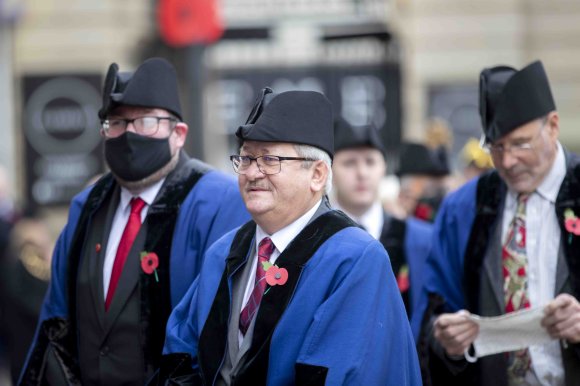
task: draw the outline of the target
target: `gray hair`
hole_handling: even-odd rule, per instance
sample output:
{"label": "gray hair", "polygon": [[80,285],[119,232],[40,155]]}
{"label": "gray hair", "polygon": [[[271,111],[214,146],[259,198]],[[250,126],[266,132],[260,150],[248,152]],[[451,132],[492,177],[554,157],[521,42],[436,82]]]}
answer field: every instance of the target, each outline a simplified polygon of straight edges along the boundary
{"label": "gray hair", "polygon": [[[324,162],[327,166],[328,172],[327,179],[325,185],[325,194],[329,195],[332,189],[332,178],[333,176],[332,171],[331,160],[329,154],[323,150],[313,146],[301,144],[295,144],[294,147],[299,157],[307,158],[315,160],[320,160]],[[311,168],[313,161],[303,161],[302,166],[304,168]]]}

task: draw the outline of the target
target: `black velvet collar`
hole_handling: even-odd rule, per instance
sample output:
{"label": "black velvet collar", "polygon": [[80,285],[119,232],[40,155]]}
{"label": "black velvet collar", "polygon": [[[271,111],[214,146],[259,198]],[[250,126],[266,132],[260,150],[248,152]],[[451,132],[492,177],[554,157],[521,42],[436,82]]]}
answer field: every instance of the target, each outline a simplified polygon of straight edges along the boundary
{"label": "black velvet collar", "polygon": [[481,276],[481,272],[486,251],[493,227],[497,220],[499,214],[498,209],[504,197],[507,188],[495,170],[487,173],[480,178],[477,185],[476,202],[476,214],[468,242],[466,248],[466,258],[464,258],[464,280],[463,282],[466,306],[468,310],[476,312],[479,308],[479,292]]}
{"label": "black velvet collar", "polygon": [[[262,299],[256,319],[251,347],[245,355],[234,383],[259,385],[266,383],[271,338],[277,324],[293,295],[304,267],[312,256],[325,241],[340,230],[352,226],[359,227],[349,218],[339,211],[330,211],[323,214],[307,225],[278,258],[275,265],[288,270],[288,280],[285,285],[272,287]],[[200,337],[198,357],[204,380],[209,383],[213,382],[221,366],[225,353],[227,343],[229,315],[231,304],[229,282],[232,276],[248,259],[248,253],[255,235],[255,223],[251,221],[243,226],[235,236],[215,298]]]}

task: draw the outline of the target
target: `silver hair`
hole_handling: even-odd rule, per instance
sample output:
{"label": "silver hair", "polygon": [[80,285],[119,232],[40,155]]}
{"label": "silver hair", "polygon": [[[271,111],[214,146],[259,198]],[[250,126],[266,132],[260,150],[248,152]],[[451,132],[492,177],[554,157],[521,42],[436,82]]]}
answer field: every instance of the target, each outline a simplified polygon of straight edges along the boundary
{"label": "silver hair", "polygon": [[[329,195],[332,189],[332,178],[333,176],[332,171],[331,160],[329,154],[323,150],[313,146],[301,144],[295,144],[294,147],[299,157],[307,158],[315,160],[321,160],[327,165],[328,173],[325,186],[325,194]],[[312,161],[303,161],[302,167],[306,168],[310,168],[312,165]]]}

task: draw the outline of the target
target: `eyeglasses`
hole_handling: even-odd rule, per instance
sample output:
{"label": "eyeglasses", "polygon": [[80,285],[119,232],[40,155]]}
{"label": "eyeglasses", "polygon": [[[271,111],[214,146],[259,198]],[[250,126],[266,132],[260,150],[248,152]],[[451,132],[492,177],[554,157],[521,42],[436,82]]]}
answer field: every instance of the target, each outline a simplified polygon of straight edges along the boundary
{"label": "eyeglasses", "polygon": [[102,121],[102,128],[107,138],[114,138],[120,136],[125,132],[129,124],[133,124],[136,133],[145,136],[153,136],[159,131],[159,125],[162,120],[167,120],[173,124],[169,129],[172,129],[178,121],[176,118],[170,117],[145,116],[143,117],[138,117],[133,119],[115,118]]}
{"label": "eyeglasses", "polygon": [[540,136],[543,129],[547,121],[544,121],[541,125],[539,130],[537,134],[533,137],[526,141],[518,142],[511,144],[485,144],[483,148],[490,152],[492,156],[497,157],[503,156],[504,153],[509,153],[515,156],[521,156],[529,152],[534,149],[533,142]]}
{"label": "eyeglasses", "polygon": [[314,159],[299,157],[286,157],[270,155],[266,155],[255,157],[236,155],[231,155],[230,159],[232,163],[234,171],[239,174],[246,174],[251,166],[252,161],[256,161],[257,166],[260,172],[267,175],[278,174],[281,170],[281,161],[292,160],[311,161],[315,161]]}

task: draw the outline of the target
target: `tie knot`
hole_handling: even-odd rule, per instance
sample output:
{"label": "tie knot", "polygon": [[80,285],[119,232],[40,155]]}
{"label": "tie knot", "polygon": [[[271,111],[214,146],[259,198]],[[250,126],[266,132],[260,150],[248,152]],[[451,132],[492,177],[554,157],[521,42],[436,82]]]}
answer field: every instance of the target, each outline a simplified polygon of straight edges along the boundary
{"label": "tie knot", "polygon": [[273,252],[275,248],[275,247],[272,241],[269,237],[265,237],[259,244],[258,251],[258,256],[265,259],[269,260],[269,259]]}
{"label": "tie knot", "polygon": [[522,204],[526,204],[526,203],[529,198],[531,194],[529,193],[520,193],[518,196],[517,201],[518,199],[518,203]]}
{"label": "tie knot", "polygon": [[146,203],[139,197],[135,197],[137,198],[132,198],[130,203],[131,207],[131,214],[140,214]]}

